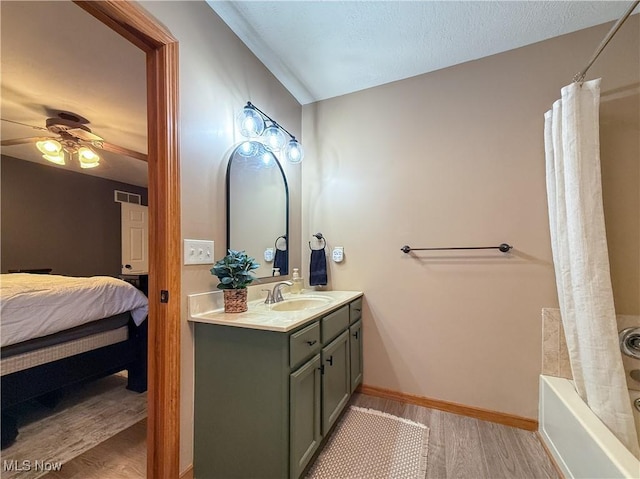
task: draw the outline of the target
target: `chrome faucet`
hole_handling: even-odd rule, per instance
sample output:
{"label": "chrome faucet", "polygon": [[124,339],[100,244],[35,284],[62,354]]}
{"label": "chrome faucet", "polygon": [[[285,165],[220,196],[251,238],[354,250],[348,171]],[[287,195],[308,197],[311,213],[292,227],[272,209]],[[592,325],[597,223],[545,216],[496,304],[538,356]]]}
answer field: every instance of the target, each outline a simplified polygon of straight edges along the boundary
{"label": "chrome faucet", "polygon": [[266,297],[264,303],[269,305],[274,303],[274,302],[271,290],[267,289],[263,289],[260,291],[264,291],[267,292],[267,296]]}
{"label": "chrome faucet", "polygon": [[284,301],[281,290],[283,286],[291,286],[294,284],[290,281],[283,281],[276,284],[275,285],[273,289],[272,298],[272,302],[275,303]]}

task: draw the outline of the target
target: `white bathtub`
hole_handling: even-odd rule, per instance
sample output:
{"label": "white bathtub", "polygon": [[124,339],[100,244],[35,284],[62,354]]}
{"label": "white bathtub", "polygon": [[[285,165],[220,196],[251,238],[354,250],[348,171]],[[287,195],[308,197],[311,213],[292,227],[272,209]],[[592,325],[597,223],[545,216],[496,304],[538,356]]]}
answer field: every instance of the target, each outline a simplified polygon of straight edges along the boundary
{"label": "white bathtub", "polygon": [[540,380],[539,431],[543,440],[551,452],[566,478],[608,478],[640,478],[640,461],[634,457],[585,404],[576,392],[570,380],[541,375]]}

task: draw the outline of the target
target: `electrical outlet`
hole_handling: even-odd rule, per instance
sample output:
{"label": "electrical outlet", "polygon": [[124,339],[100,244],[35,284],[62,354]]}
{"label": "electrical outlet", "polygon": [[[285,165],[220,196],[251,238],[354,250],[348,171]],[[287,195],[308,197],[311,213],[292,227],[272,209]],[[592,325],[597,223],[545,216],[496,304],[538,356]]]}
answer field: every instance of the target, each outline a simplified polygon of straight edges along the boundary
{"label": "electrical outlet", "polygon": [[202,240],[196,240],[184,239],[184,265],[209,264],[214,264],[214,241]]}

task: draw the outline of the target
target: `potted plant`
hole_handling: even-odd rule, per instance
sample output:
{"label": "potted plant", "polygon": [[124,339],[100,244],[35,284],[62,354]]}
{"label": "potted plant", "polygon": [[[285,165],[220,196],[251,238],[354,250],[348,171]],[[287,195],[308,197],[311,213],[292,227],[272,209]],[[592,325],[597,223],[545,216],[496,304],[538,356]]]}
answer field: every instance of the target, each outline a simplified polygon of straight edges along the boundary
{"label": "potted plant", "polygon": [[247,286],[255,279],[253,270],[259,268],[259,264],[251,257],[247,255],[245,251],[236,251],[229,249],[227,255],[223,258],[215,263],[214,267],[210,270],[213,275],[217,276],[220,282],[216,287],[223,290],[224,298],[225,312],[234,313],[243,312],[247,311]]}

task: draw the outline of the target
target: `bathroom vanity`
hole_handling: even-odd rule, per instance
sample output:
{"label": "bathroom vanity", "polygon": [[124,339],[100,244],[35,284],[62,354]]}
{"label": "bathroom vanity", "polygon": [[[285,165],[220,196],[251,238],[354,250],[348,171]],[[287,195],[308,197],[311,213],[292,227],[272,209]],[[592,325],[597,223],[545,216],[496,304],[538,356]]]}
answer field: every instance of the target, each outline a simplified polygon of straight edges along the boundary
{"label": "bathroom vanity", "polygon": [[299,478],[347,403],[353,391],[362,381],[362,292],[329,291],[286,296],[283,302],[267,305],[260,301],[250,303],[247,313],[226,314],[221,311],[190,312],[190,320],[195,323],[195,361],[194,478]]}

